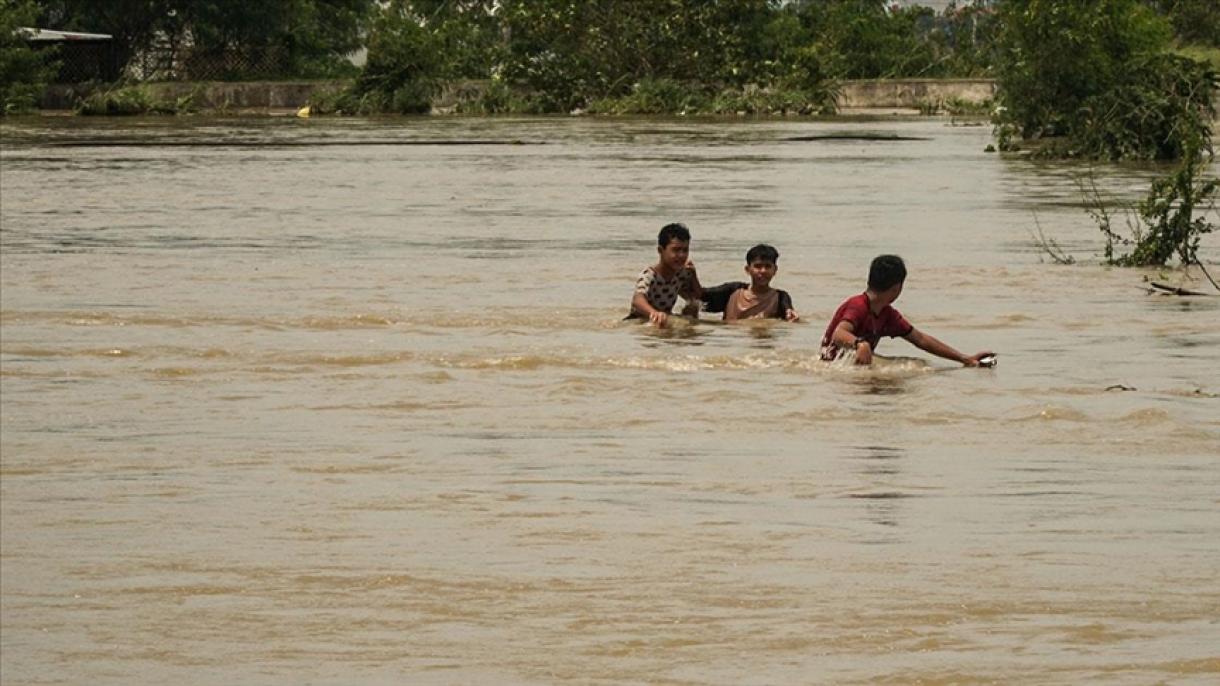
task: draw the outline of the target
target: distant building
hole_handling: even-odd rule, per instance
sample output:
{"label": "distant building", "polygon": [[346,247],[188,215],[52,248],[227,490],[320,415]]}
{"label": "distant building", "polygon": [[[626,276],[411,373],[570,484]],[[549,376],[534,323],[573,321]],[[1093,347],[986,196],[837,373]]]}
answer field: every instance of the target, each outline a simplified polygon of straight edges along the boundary
{"label": "distant building", "polygon": [[122,68],[112,35],[106,34],[61,31],[24,27],[20,27],[18,32],[34,51],[53,51],[52,62],[58,64],[58,69],[53,81],[59,83],[77,83],[89,81],[113,81],[119,78]]}
{"label": "distant building", "polygon": [[[937,13],[941,13],[951,4],[952,0],[894,0],[893,4],[906,7],[913,6],[922,6],[934,9]],[[969,4],[968,0],[957,2],[958,6]]]}
{"label": "distant building", "polygon": [[[958,9],[975,5],[975,0],[947,0],[893,0],[895,4],[903,6],[922,6],[934,9],[938,14],[941,13],[951,5],[955,5]],[[989,6],[994,6],[998,0],[985,0],[983,4]]]}

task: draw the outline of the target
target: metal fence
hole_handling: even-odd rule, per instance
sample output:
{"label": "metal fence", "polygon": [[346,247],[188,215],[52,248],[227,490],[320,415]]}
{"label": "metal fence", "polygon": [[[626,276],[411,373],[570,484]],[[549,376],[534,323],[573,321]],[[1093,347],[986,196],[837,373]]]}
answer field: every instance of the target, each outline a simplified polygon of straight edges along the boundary
{"label": "metal fence", "polygon": [[128,63],[124,72],[128,78],[143,81],[221,81],[261,80],[282,78],[291,74],[291,61],[286,50],[276,47],[215,49],[207,50],[161,45],[137,54]]}
{"label": "metal fence", "polygon": [[206,50],[159,45],[124,60],[118,45],[110,40],[87,41],[74,40],[32,44],[36,50],[45,51],[50,62],[57,66],[52,78],[52,83],[69,84],[95,81],[112,82],[125,78],[136,81],[219,81],[272,80],[292,76],[292,62],[286,50],[278,47]]}
{"label": "metal fence", "polygon": [[74,40],[72,41],[36,43],[32,45],[34,49],[46,53],[49,62],[57,67],[51,79],[55,83],[79,83],[91,81],[99,81],[108,82],[117,80],[122,74],[123,66],[119,52],[115,43],[109,40]]}

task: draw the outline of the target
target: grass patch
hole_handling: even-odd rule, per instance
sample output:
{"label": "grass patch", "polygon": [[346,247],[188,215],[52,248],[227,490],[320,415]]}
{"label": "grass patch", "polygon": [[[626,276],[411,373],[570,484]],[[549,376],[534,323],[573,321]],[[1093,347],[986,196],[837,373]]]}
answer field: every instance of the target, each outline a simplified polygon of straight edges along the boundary
{"label": "grass patch", "polygon": [[171,99],[155,97],[146,86],[121,86],[109,89],[98,90],[79,100],[75,108],[77,113],[86,116],[130,116],[150,114],[177,115],[192,113],[198,111],[195,92]]}

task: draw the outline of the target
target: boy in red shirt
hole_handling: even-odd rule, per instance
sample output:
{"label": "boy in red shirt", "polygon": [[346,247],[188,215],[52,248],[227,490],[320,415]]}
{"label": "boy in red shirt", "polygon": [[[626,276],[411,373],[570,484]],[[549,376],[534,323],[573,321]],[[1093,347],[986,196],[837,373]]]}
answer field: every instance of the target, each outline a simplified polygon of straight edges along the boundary
{"label": "boy in red shirt", "polygon": [[843,351],[854,351],[856,364],[870,365],[881,336],[903,337],[919,348],[938,356],[959,362],[966,366],[979,366],[981,358],[994,358],[993,353],[986,351],[967,356],[932,336],[916,329],[891,305],[901,294],[907,273],[903,260],[895,255],[880,255],[871,262],[867,290],[844,301],[836,311],[823,337],[821,356],[823,360],[835,360]]}

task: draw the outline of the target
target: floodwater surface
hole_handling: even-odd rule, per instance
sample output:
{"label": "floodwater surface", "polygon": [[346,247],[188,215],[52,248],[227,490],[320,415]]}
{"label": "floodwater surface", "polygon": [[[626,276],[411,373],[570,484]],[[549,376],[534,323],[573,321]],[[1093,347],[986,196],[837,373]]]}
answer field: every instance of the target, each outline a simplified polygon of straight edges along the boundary
{"label": "floodwater surface", "polygon": [[[1220,298],[1148,295],[1146,278],[1204,289],[1208,284],[1158,272],[1100,267],[1101,234],[1080,206],[1078,167],[985,155],[990,130],[927,119],[734,122],[563,119],[186,120],[18,120],[4,125],[0,162],[0,667],[9,684],[461,684],[474,683],[1207,684],[1220,676]],[[638,271],[655,260],[655,233],[668,221],[685,221],[703,283],[742,279],[745,250],[763,240],[781,251],[776,286],[790,291],[803,323],[683,324],[664,330],[622,322]],[[916,325],[964,351],[997,350],[996,369],[963,369],[895,339],[883,341],[875,370],[816,360],[821,331],[840,300],[863,290],[870,258],[886,252],[904,255],[911,273],[897,307]],[[1156,169],[1108,166],[1094,171],[1103,192],[1136,200]],[[1030,238],[1037,225],[1079,261],[1053,264]],[[1220,235],[1209,235],[1200,254],[1220,274]]]}

